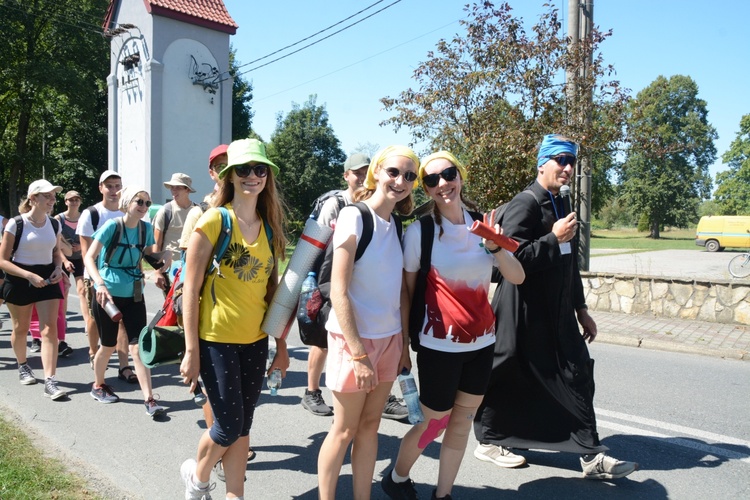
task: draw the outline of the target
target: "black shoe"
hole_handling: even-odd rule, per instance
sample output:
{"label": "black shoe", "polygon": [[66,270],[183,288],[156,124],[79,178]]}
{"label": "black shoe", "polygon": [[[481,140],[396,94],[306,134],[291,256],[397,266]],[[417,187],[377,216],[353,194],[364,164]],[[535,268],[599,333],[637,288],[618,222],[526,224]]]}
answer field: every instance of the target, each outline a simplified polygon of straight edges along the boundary
{"label": "black shoe", "polygon": [[66,357],[73,353],[73,349],[64,341],[60,341],[58,347],[58,356],[61,357]]}
{"label": "black shoe", "polygon": [[414,483],[411,479],[407,479],[407,481],[401,483],[397,483],[393,480],[392,475],[393,469],[389,469],[385,474],[381,482],[381,487],[388,497],[395,500],[416,500],[418,498]]}
{"label": "black shoe", "polygon": [[452,500],[452,496],[449,494],[439,498],[437,497],[436,496],[436,490],[434,490],[432,491],[431,500]]}
{"label": "black shoe", "polygon": [[29,349],[31,353],[32,352],[37,353],[41,351],[41,340],[39,339],[33,338]]}

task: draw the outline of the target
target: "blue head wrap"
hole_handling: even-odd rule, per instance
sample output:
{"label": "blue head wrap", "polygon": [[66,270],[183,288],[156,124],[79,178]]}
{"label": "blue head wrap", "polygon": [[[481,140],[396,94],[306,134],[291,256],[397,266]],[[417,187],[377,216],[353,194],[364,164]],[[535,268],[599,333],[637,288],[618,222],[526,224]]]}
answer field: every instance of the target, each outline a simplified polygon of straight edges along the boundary
{"label": "blue head wrap", "polygon": [[578,148],[577,144],[573,142],[565,140],[559,135],[555,134],[549,134],[544,137],[537,156],[537,168],[538,168],[548,161],[551,156],[556,156],[562,153],[567,153],[577,157]]}

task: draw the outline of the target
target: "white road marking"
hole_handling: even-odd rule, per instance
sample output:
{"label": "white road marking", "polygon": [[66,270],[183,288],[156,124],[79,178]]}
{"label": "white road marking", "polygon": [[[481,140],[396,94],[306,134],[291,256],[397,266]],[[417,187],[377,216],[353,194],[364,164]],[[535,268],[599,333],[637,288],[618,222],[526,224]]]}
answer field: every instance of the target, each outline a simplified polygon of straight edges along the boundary
{"label": "white road marking", "polygon": [[[733,459],[750,464],[750,452],[744,453],[714,445],[693,441],[690,437],[698,438],[720,444],[744,446],[750,451],[750,442],[736,438],[670,423],[602,409],[596,408],[597,425],[603,427],[628,434],[658,438],[672,444],[704,452],[711,455]],[[612,418],[643,425],[669,432],[669,434],[648,430],[601,419],[600,416]]]}

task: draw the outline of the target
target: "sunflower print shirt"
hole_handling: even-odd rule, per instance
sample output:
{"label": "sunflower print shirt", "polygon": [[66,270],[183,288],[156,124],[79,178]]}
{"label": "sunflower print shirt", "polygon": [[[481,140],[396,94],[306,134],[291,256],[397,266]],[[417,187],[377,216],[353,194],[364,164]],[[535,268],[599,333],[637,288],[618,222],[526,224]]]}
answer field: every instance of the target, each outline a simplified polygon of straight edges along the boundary
{"label": "sunflower print shirt", "polygon": [[[226,205],[232,219],[232,234],[229,246],[220,264],[221,277],[215,272],[206,278],[201,297],[199,326],[200,338],[207,341],[238,344],[249,344],[261,339],[267,335],[259,329],[267,307],[265,300],[268,281],[275,263],[266,233],[262,225],[257,239],[250,243],[244,240],[231,204]],[[198,221],[195,229],[204,233],[212,243],[216,243],[221,227],[221,215],[218,209],[209,209]]]}

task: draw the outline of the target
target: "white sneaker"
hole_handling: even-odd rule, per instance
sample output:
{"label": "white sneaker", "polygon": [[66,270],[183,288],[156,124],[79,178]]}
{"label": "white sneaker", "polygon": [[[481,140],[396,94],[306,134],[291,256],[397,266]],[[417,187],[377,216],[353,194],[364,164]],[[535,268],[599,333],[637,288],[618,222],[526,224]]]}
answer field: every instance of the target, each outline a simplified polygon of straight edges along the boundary
{"label": "white sneaker", "polygon": [[513,453],[507,448],[490,444],[485,445],[480,443],[474,451],[474,456],[479,460],[492,463],[500,467],[509,468],[515,468],[523,465],[527,462],[524,457]]}
{"label": "white sneaker", "polygon": [[584,478],[591,479],[615,479],[624,477],[639,469],[639,464],[634,462],[621,461],[599,452],[593,460],[589,462],[585,462],[583,458],[580,459]]}
{"label": "white sneaker", "polygon": [[195,471],[197,464],[195,459],[188,459],[181,464],[180,472],[182,479],[186,486],[185,493],[185,500],[211,500],[210,492],[215,488],[216,484],[213,483],[204,488],[200,488],[195,485],[193,481]]}

